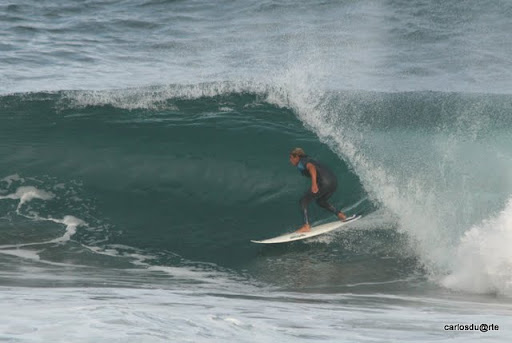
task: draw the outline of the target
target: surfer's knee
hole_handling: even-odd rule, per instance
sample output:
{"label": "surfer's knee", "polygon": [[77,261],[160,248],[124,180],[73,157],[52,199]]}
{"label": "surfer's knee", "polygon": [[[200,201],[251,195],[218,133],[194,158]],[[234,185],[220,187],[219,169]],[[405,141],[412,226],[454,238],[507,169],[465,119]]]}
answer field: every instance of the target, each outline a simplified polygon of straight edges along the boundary
{"label": "surfer's knee", "polygon": [[313,199],[313,197],[308,193],[307,192],[299,201],[300,207],[303,209],[307,208],[309,204]]}
{"label": "surfer's knee", "polygon": [[331,205],[324,199],[320,199],[318,200],[317,201],[317,205],[323,208],[327,208],[327,209],[331,207]]}
{"label": "surfer's knee", "polygon": [[331,204],[326,200],[324,199],[320,199],[322,200],[318,200],[317,203],[319,206],[337,215],[339,211]]}

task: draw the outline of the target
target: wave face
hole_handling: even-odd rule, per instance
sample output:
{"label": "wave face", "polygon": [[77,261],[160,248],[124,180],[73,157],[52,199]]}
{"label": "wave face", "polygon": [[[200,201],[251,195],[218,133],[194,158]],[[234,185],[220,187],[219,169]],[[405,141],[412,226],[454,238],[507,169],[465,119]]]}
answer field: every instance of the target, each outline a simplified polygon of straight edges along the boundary
{"label": "wave face", "polygon": [[[74,91],[10,95],[1,98],[3,143],[0,154],[5,175],[0,185],[0,203],[3,215],[1,252],[6,256],[24,256],[39,261],[116,267],[141,264],[151,268],[170,267],[211,266],[286,287],[342,288],[369,278],[388,282],[410,277],[426,277],[442,286],[474,292],[509,294],[512,274],[506,271],[511,262],[508,250],[510,205],[506,205],[512,192],[510,137],[510,96],[423,92],[404,93],[334,92],[305,97],[299,87],[290,92],[258,84],[228,84],[224,83],[106,91]],[[349,213],[361,213],[366,216],[353,235],[342,233],[305,244],[262,251],[249,243],[250,239],[270,237],[302,224],[297,201],[309,183],[288,163],[288,151],[298,145],[333,168],[341,184],[332,202]],[[307,275],[290,276],[306,258],[312,266]],[[313,205],[313,217],[316,224],[333,218]],[[348,273],[355,262],[366,272]],[[328,273],[330,277],[319,281],[318,276]],[[279,255],[283,248],[290,258]]]}
{"label": "wave face", "polygon": [[[302,224],[298,201],[308,184],[288,161],[289,151],[298,143],[332,166],[339,176],[342,185],[334,201],[340,208],[360,203],[354,211],[366,212],[373,209],[358,178],[344,163],[297,120],[292,111],[271,104],[258,94],[229,93],[194,98],[168,97],[170,89],[159,90],[102,92],[63,92],[52,94],[42,93],[2,97],[4,120],[9,124],[2,127],[3,146],[0,154],[2,163],[6,167],[0,194],[2,212],[6,215],[3,252],[12,252],[13,245],[20,244],[29,250],[27,254],[34,254],[33,248],[45,247],[57,237],[66,218],[76,218],[66,225],[67,239],[60,237],[59,253],[48,253],[45,258],[58,263],[69,262],[95,265],[96,253],[112,253],[116,256],[136,252],[152,266],[164,266],[175,263],[206,263],[241,271],[248,268],[259,249],[248,240],[279,234],[282,230],[291,230]],[[312,208],[314,221],[334,219],[319,210]],[[17,226],[27,222],[31,223],[23,230]],[[46,230],[37,230],[40,225],[53,227]],[[64,260],[60,255],[62,248],[67,252]],[[91,256],[82,260],[85,249]],[[111,267],[121,262],[114,258]],[[81,248],[74,252],[77,242]]]}

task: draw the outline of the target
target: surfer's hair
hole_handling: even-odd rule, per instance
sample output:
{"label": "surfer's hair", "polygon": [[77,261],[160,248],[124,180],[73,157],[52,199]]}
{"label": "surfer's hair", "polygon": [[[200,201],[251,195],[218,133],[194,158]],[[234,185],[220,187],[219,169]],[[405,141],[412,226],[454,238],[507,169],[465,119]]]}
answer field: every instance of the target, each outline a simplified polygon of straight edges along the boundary
{"label": "surfer's hair", "polygon": [[290,152],[290,155],[295,156],[303,157],[307,155],[306,154],[302,148],[297,148],[299,147],[295,148]]}

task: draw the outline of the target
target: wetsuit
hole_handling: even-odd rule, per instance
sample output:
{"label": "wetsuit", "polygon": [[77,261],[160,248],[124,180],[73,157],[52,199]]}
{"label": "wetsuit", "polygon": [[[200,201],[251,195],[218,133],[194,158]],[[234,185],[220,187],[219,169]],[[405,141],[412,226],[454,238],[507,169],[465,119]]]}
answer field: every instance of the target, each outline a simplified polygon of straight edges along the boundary
{"label": "wetsuit", "polygon": [[331,170],[322,164],[312,159],[308,156],[304,156],[298,161],[297,167],[303,176],[311,178],[311,175],[306,167],[307,163],[313,164],[316,170],[317,176],[317,184],[319,189],[317,193],[313,193],[310,187],[300,200],[300,205],[304,215],[304,223],[309,224],[308,214],[307,209],[310,202],[315,199],[318,205],[337,215],[339,211],[327,201],[337,189],[337,178]]}

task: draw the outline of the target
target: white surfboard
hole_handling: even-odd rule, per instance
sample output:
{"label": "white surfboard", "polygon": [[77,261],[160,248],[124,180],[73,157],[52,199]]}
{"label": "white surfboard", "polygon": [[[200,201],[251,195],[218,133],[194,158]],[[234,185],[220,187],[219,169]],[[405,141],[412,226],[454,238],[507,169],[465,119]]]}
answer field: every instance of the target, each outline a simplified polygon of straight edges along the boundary
{"label": "white surfboard", "polygon": [[361,215],[354,215],[347,218],[345,222],[338,221],[324,224],[311,228],[311,231],[308,232],[298,233],[295,232],[286,234],[276,237],[264,240],[259,241],[255,240],[251,240],[251,242],[261,244],[268,244],[283,243],[306,239],[312,237],[320,235],[337,229],[343,226],[353,222],[361,218]]}

